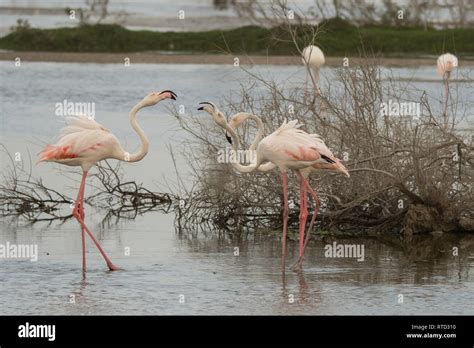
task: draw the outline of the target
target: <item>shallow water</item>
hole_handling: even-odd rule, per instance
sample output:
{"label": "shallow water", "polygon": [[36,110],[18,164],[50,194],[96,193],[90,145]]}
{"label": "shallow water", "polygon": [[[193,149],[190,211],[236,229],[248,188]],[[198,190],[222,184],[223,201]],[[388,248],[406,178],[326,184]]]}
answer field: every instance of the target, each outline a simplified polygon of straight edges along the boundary
{"label": "shallow water", "polygon": [[[39,258],[37,262],[10,259],[0,260],[0,282],[2,286],[0,305],[3,314],[243,314],[374,314],[474,314],[474,236],[429,236],[416,239],[411,250],[404,250],[402,245],[395,247],[376,239],[329,239],[315,241],[308,247],[304,271],[299,273],[287,271],[283,280],[280,270],[280,244],[278,238],[262,238],[240,241],[214,237],[194,238],[174,234],[171,216],[152,213],[101,231],[97,224],[90,223],[112,260],[123,269],[116,272],[107,271],[102,259],[91,243],[87,245],[88,271],[85,279],[81,274],[80,230],[74,220],[59,226],[35,228],[2,225],[0,241],[23,244],[39,244]],[[323,246],[334,243],[364,244],[365,260],[360,262],[353,258],[327,258]],[[297,244],[289,241],[288,266],[296,259]],[[450,250],[455,246],[459,248],[459,256],[453,256]],[[235,247],[239,247],[239,256],[234,255]],[[75,295],[75,303],[70,303],[71,295]],[[128,246],[131,255],[124,256]],[[399,295],[403,295],[403,302],[399,303]]]}
{"label": "shallow water", "polygon": [[[304,273],[287,272],[283,281],[280,270],[280,241],[273,237],[236,241],[211,235],[195,237],[176,235],[172,214],[148,213],[132,221],[121,220],[119,224],[101,227],[102,212],[94,212],[86,207],[86,221],[111,257],[124,270],[108,273],[93,245],[88,243],[88,273],[84,280],[81,275],[80,230],[76,222],[71,220],[63,224],[24,226],[0,220],[0,243],[38,244],[40,255],[38,262],[0,258],[0,309],[2,314],[473,314],[474,292],[474,237],[428,236],[415,242],[411,250],[394,240],[389,243],[374,239],[355,239],[344,242],[364,244],[366,253],[364,263],[351,258],[325,258],[324,247],[333,240],[316,241],[308,247]],[[12,152],[19,152],[28,167],[28,155],[34,159],[44,144],[53,140],[61,126],[61,117],[55,115],[55,104],[64,100],[96,103],[96,119],[114,132],[127,150],[133,151],[139,140],[130,128],[127,114],[129,109],[150,90],[173,89],[178,95],[178,102],[167,101],[140,113],[139,120],[151,140],[151,150],[143,162],[123,166],[125,176],[154,190],[165,191],[167,182],[173,182],[175,175],[167,145],[179,152],[184,134],[180,132],[168,109],[172,105],[184,105],[188,113],[195,109],[198,102],[206,100],[217,101],[239,89],[239,82],[248,83],[245,73],[231,65],[133,65],[127,68],[119,64],[23,63],[22,68],[14,68],[11,62],[0,62],[1,142]],[[32,168],[33,175],[42,178],[46,184],[74,198],[78,185],[77,181],[58,166],[41,164]],[[417,69],[395,69],[403,78],[412,76],[425,81],[411,83],[422,91],[426,90],[434,101],[441,100],[442,87],[431,66]],[[304,71],[299,67],[270,67],[255,69],[287,86],[304,82]],[[473,87],[463,83],[455,92],[466,100]],[[296,244],[289,242],[288,265],[295,260]],[[323,69],[323,88],[331,79],[332,69]],[[178,169],[185,174],[187,165],[178,156]],[[470,118],[474,114],[472,104],[462,104]],[[3,153],[0,158],[3,172],[7,159]],[[459,256],[452,256],[452,247],[459,247]],[[240,256],[234,256],[234,247],[240,247]],[[70,295],[75,295],[75,303],[70,303]],[[180,303],[180,295],[184,295],[184,303]],[[131,255],[124,255],[128,246]],[[255,93],[263,91],[257,86]]]}

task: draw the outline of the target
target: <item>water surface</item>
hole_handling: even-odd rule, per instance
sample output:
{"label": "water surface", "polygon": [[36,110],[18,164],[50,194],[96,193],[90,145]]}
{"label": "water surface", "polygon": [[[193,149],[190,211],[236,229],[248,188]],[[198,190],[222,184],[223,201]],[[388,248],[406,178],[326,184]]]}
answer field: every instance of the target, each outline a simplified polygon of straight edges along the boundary
{"label": "water surface", "polygon": [[[112,260],[124,270],[110,273],[92,244],[88,242],[87,251],[89,271],[84,279],[81,273],[81,252],[80,231],[75,220],[59,226],[41,227],[1,226],[0,242],[8,241],[25,244],[39,244],[39,262],[9,259],[0,261],[0,281],[2,288],[0,307],[3,314],[223,314],[292,314],[318,315],[335,314],[345,315],[354,314],[474,314],[474,236],[430,236],[414,239],[411,250],[402,244],[394,246],[376,239],[326,239],[313,242],[308,249],[304,271],[297,273],[287,271],[283,280],[280,270],[280,244],[278,238],[263,237],[240,240],[213,236],[195,238],[175,234],[171,216],[152,212],[133,221],[123,222],[112,228],[102,229],[88,219]],[[334,243],[364,244],[365,260],[360,262],[353,258],[326,258],[324,246]],[[288,265],[296,260],[297,243],[289,242]],[[452,247],[459,247],[459,256],[452,256]],[[239,247],[239,256],[234,256],[235,247]],[[71,295],[75,295],[75,303],[70,303]],[[130,248],[130,256],[125,255],[126,248]],[[402,294],[404,303],[399,303]]]}
{"label": "water surface", "polygon": [[[301,273],[287,272],[284,280],[280,271],[280,238],[262,236],[235,240],[210,234],[194,237],[176,234],[172,214],[151,213],[115,224],[100,226],[104,213],[86,208],[86,221],[116,264],[122,267],[122,271],[108,272],[93,245],[88,243],[88,274],[82,279],[80,233],[77,222],[71,220],[61,224],[27,226],[5,220],[0,221],[0,243],[38,244],[40,255],[38,262],[0,258],[0,312],[4,314],[352,314],[474,314],[473,236],[428,236],[415,241],[410,248],[401,242],[376,239],[336,240],[342,243],[356,243],[365,245],[365,260],[325,258],[324,248],[331,240],[313,242],[307,251],[305,271]],[[125,178],[139,182],[156,191],[166,191],[168,182],[174,182],[175,174],[167,146],[179,152],[184,136],[167,108],[184,104],[187,113],[191,113],[202,100],[220,101],[229,95],[237,99],[240,83],[248,83],[248,75],[231,65],[133,65],[127,68],[119,64],[24,63],[21,68],[15,68],[11,62],[0,62],[0,130],[1,142],[12,152],[19,152],[28,167],[28,155],[34,159],[44,144],[52,142],[61,127],[62,118],[55,115],[55,104],[64,100],[96,103],[96,119],[115,133],[126,149],[134,150],[138,145],[138,139],[130,127],[127,115],[131,107],[151,90],[173,89],[179,97],[177,102],[168,101],[142,111],[138,118],[150,139],[152,149],[141,163],[123,165]],[[43,179],[44,183],[72,197],[77,194],[78,178],[57,165],[43,164],[33,167],[32,174]],[[442,86],[435,76],[433,66],[416,69],[395,69],[394,73],[406,78],[412,76],[417,80],[411,83],[421,95],[425,90],[436,104],[442,98]],[[304,70],[299,67],[275,67],[255,68],[266,76],[272,76],[285,87],[304,82]],[[470,118],[474,113],[468,97],[473,87],[464,83],[453,89],[465,103],[460,106]],[[331,83],[332,69],[323,69],[323,89]],[[296,244],[289,242],[289,264],[295,261]],[[188,166],[178,154],[178,169],[185,174]],[[3,172],[8,159],[3,153],[0,158]],[[452,247],[459,247],[459,256],[452,255]],[[263,94],[263,87],[256,86],[254,92]],[[239,247],[240,256],[234,256],[234,247]],[[75,295],[75,303],[70,303],[71,295]],[[126,248],[130,248],[130,256],[125,255]],[[94,191],[88,186],[86,195]],[[209,127],[216,126],[209,120]]]}

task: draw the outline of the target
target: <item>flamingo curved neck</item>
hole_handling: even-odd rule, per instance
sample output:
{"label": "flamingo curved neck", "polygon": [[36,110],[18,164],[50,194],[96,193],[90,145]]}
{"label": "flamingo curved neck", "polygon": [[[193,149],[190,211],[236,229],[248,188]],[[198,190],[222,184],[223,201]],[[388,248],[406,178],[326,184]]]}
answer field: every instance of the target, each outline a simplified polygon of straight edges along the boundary
{"label": "flamingo curved neck", "polygon": [[264,134],[264,125],[262,121],[258,116],[251,114],[246,114],[246,119],[250,119],[256,122],[257,126],[257,133],[252,143],[249,148],[250,151],[254,151],[257,147],[259,143],[262,139]]}
{"label": "flamingo curved neck", "polygon": [[138,124],[136,118],[138,111],[144,107],[143,102],[141,101],[133,107],[129,114],[130,123],[133,129],[135,130],[139,137],[141,142],[140,149],[136,152],[132,154],[125,153],[125,161],[131,162],[135,162],[139,161],[145,157],[148,152],[149,148],[149,142],[144,132]]}
{"label": "flamingo curved neck", "polygon": [[[259,167],[263,160],[262,156],[260,155],[258,151],[257,150],[256,162],[253,164],[246,165],[242,165],[233,161],[231,163],[234,169],[235,169],[240,172],[244,173],[248,173],[253,171]],[[222,123],[218,123],[218,125],[225,129],[230,135],[232,139],[232,146],[234,151],[237,152],[240,144],[238,137],[235,132],[226,122]]]}
{"label": "flamingo curved neck", "polygon": [[[249,148],[250,151],[255,151],[255,150],[260,142],[263,138],[264,134],[264,125],[262,121],[258,116],[251,114],[246,114],[246,119],[250,119],[256,122],[258,130],[254,140]],[[273,169],[277,166],[272,162],[268,162],[261,165],[257,168],[258,171],[265,172]]]}
{"label": "flamingo curved neck", "polygon": [[314,82],[316,87],[319,85],[320,73],[320,68],[314,66],[310,68],[310,73]]}

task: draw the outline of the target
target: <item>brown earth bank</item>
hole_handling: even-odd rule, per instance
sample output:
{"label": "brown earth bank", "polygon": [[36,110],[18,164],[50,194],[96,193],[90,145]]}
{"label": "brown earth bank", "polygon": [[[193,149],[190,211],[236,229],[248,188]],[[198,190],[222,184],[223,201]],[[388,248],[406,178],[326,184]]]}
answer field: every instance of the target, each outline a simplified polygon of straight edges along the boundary
{"label": "brown earth bank", "polygon": [[[301,58],[297,56],[270,56],[216,55],[166,54],[158,52],[130,53],[84,53],[62,52],[28,52],[2,51],[0,54],[0,60],[8,61],[9,60],[13,61],[18,57],[23,61],[67,62],[82,63],[112,63],[123,64],[126,58],[130,58],[130,63],[161,64],[234,64],[234,58],[239,57],[239,64],[252,65],[302,65]],[[436,65],[436,58],[374,58],[373,61],[383,66],[392,67],[411,67]],[[343,57],[326,57],[326,65],[333,67],[343,66]],[[367,58],[349,57],[349,65],[358,65]],[[464,60],[459,64],[464,65],[474,66],[474,60]]]}

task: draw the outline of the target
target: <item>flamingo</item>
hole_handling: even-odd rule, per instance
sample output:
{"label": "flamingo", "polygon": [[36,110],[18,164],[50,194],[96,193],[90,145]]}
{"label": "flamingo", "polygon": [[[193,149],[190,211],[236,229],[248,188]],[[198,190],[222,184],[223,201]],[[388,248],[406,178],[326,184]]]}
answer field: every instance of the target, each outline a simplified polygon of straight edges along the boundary
{"label": "flamingo", "polygon": [[449,93],[449,81],[453,68],[458,66],[458,58],[450,53],[447,53],[440,56],[437,61],[437,73],[444,78],[445,88],[444,108],[443,115],[446,121],[447,116],[447,112]]}
{"label": "flamingo", "polygon": [[302,50],[302,58],[303,64],[308,68],[308,74],[306,74],[305,85],[305,97],[307,92],[308,76],[309,74],[311,78],[315,87],[315,94],[320,96],[321,92],[319,88],[320,71],[321,67],[325,64],[325,58],[324,54],[320,48],[314,45],[309,45]]}
{"label": "flamingo", "polygon": [[140,149],[132,154],[124,151],[115,135],[93,119],[82,115],[69,117],[66,120],[67,124],[61,131],[57,143],[53,145],[47,145],[40,153],[39,162],[53,162],[70,166],[80,166],[82,170],[82,178],[77,198],[74,205],[73,214],[81,226],[82,234],[82,270],[86,273],[85,236],[84,231],[88,234],[103,257],[110,271],[119,270],[108,257],[96,239],[84,223],[84,193],[87,174],[91,167],[100,161],[106,159],[115,159],[128,162],[137,162],[145,157],[149,148],[149,143],[145,134],[136,121],[137,112],[142,108],[152,106],[163,100],[168,98],[176,100],[176,94],[168,89],[159,93],[155,92],[150,93],[132,108],[129,114],[130,124],[139,136],[141,143]]}
{"label": "flamingo", "polygon": [[[279,168],[281,175],[284,199],[283,220],[282,249],[282,258],[281,265],[283,273],[285,268],[287,226],[289,209],[288,205],[287,174],[287,170],[296,170],[300,183],[300,198],[302,202],[305,195],[305,188],[309,186],[301,171],[300,170],[317,163],[323,164],[334,163],[333,159],[318,151],[316,138],[312,135],[300,130],[296,120],[288,122],[285,120],[281,126],[274,132],[255,143],[256,151],[256,162],[248,165],[243,165],[233,162],[232,165],[238,172],[247,173],[257,170],[264,162],[272,162],[269,164],[265,163],[264,168],[269,170],[272,169],[272,165]],[[197,110],[203,110],[209,113],[213,118],[214,122],[226,131],[226,135],[230,135],[232,142],[234,151],[237,151],[239,144],[239,140],[233,128],[229,126],[223,113],[218,109],[216,105],[210,102],[202,102]],[[299,231],[300,235],[299,256],[302,257],[305,223],[307,215],[307,211],[303,202],[303,208],[300,214],[300,222]],[[261,130],[261,136],[263,136],[263,130]]]}
{"label": "flamingo", "polygon": [[[321,156],[324,156],[331,160],[322,163],[318,162],[299,170],[299,172],[305,180],[299,183],[304,185],[303,197],[300,196],[300,228],[299,251],[299,256],[298,260],[293,267],[293,269],[298,269],[302,268],[304,257],[304,253],[310,236],[310,232],[314,225],[320,205],[320,200],[315,190],[308,184],[307,179],[311,173],[321,170],[326,170],[338,172],[350,177],[349,173],[340,160],[335,157],[318,134],[309,134],[313,137],[314,145]],[[264,125],[261,119],[255,115],[247,113],[238,113],[230,117],[228,125],[235,130],[248,119],[255,121],[257,125],[257,133],[252,143],[249,148],[249,151],[254,151],[263,137],[264,133]],[[306,226],[307,208],[307,189],[309,191],[315,203],[315,209],[312,216],[309,229],[305,239],[301,233],[301,223]],[[257,170],[262,171],[268,171],[276,167],[274,163],[270,162],[261,165]],[[231,142],[231,138],[227,137],[228,141]]]}

